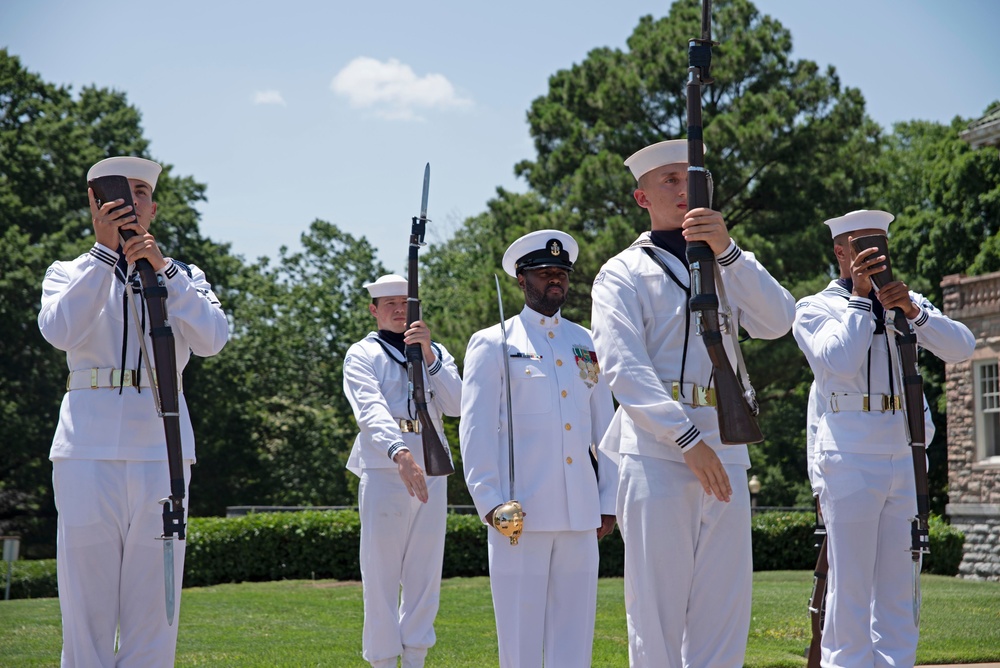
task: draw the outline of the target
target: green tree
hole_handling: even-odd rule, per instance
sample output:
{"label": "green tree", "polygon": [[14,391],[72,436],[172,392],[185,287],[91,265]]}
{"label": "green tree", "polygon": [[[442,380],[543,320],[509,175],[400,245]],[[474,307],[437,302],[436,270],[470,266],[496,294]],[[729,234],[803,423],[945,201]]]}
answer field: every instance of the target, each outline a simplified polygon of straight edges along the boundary
{"label": "green tree", "polygon": [[221,514],[227,505],[354,505],[356,485],[344,467],[357,429],[342,387],[342,367],[347,348],[374,327],[366,306],[370,302],[363,284],[387,272],[374,258],[374,249],[365,239],[357,239],[318,219],[301,238],[303,251],[289,254],[284,247],[274,268],[266,258],[233,277],[229,311],[235,324],[232,337],[222,355],[204,360],[196,379],[206,390],[193,410],[200,462],[192,481],[192,501],[199,514]]}

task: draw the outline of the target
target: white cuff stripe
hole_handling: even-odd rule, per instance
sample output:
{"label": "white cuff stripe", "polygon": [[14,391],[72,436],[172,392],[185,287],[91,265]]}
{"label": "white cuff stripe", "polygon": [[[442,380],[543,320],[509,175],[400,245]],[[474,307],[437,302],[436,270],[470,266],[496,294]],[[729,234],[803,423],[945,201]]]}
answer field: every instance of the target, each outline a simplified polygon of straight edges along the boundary
{"label": "white cuff stripe", "polygon": [[691,447],[700,440],[700,431],[694,426],[693,426],[676,441],[683,451]]}
{"label": "white cuff stripe", "polygon": [[409,449],[403,441],[397,441],[390,446],[388,450],[388,457],[392,460],[396,454],[402,451],[409,451]]}
{"label": "white cuff stripe", "polygon": [[852,297],[848,303],[848,308],[851,308],[867,312],[872,312],[872,305],[869,300],[859,297]]}
{"label": "white cuff stripe", "polygon": [[742,254],[742,250],[734,244],[730,251],[726,252],[716,260],[722,266],[727,266],[734,263]]}
{"label": "white cuff stripe", "polygon": [[89,252],[92,257],[112,267],[116,265],[117,261],[117,255],[110,253],[102,247],[96,245],[91,248]]}

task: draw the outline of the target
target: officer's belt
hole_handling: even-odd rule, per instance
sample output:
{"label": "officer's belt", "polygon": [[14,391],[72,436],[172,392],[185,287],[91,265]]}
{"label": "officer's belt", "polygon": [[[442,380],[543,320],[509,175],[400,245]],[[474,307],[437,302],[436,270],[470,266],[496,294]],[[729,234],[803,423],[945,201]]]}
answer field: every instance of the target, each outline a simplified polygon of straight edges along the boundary
{"label": "officer's belt", "polygon": [[[66,384],[67,391],[83,389],[115,388],[124,387],[151,387],[149,374],[129,369],[92,368],[73,371],[69,373]],[[178,391],[182,391],[182,378],[178,374],[177,385]]]}
{"label": "officer's belt", "polygon": [[715,389],[699,386],[693,383],[683,383],[667,380],[669,381],[661,381],[665,388],[669,388],[672,398],[677,401],[694,407],[709,406],[713,407],[717,405]]}
{"label": "officer's belt", "polygon": [[902,406],[902,398],[898,395],[891,395],[879,394],[873,395],[857,393],[841,393],[835,392],[830,395],[828,403],[830,411],[834,413],[846,411],[877,412],[886,412],[892,410],[900,410]]}
{"label": "officer's belt", "polygon": [[401,419],[393,418],[397,421],[402,433],[420,433],[421,429],[419,420]]}

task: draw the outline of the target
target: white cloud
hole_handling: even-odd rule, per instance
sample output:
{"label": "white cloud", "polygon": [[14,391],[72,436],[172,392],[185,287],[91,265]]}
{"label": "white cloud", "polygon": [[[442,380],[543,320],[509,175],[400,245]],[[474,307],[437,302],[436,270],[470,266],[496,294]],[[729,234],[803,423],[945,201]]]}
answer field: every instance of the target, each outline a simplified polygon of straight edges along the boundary
{"label": "white cloud", "polygon": [[276,90],[266,90],[262,91],[255,91],[253,98],[254,105],[259,105],[263,104],[270,105],[276,105],[287,106],[280,92]]}
{"label": "white cloud", "polygon": [[329,87],[337,94],[347,98],[351,106],[357,108],[372,108],[378,116],[391,120],[419,120],[416,110],[435,109],[441,110],[462,109],[472,106],[472,100],[459,97],[454,87],[444,75],[433,73],[418,77],[411,67],[395,59],[390,59],[385,62],[362,56],[354,59],[336,74]]}

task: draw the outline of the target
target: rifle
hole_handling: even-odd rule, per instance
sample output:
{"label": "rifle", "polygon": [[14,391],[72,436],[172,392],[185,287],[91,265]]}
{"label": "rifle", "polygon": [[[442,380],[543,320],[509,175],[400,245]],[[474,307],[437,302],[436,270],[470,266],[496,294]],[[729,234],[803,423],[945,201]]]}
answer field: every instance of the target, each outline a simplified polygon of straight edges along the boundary
{"label": "rifle", "polygon": [[827,586],[827,577],[829,568],[826,530],[820,512],[817,498],[816,523],[814,534],[819,541],[816,545],[819,550],[817,561],[814,571],[813,589],[809,601],[808,608],[810,613],[811,627],[811,641],[806,653],[807,661],[807,668],[819,668],[821,657],[821,639],[823,626],[825,621]]}
{"label": "rifle", "polygon": [[[897,307],[893,311],[895,338],[902,375],[903,409],[914,470],[917,507],[917,514],[911,521],[911,544],[910,548],[913,565],[912,603],[914,624],[919,627],[921,602],[920,575],[923,555],[929,554],[929,489],[926,458],[926,442],[922,377],[919,370],[918,359],[917,338],[902,309]],[[871,279],[877,289],[894,281],[888,253],[887,238],[882,235],[869,235],[851,239],[856,253],[871,247],[878,248],[877,253],[886,257],[884,270],[872,275]]]}
{"label": "rifle", "polygon": [[[449,451],[438,435],[427,407],[427,401],[424,383],[424,372],[425,366],[420,345],[405,345],[405,353],[410,396],[414,404],[421,429],[425,472],[427,476],[450,475],[454,470]],[[418,294],[418,249],[424,242],[427,220],[427,208],[429,189],[430,168],[428,162],[425,167],[420,215],[412,218],[408,262],[407,329],[411,327],[413,322],[420,319],[420,300]]]}
{"label": "rifle", "polygon": [[[150,368],[149,353],[144,356],[154,391],[153,396],[158,416],[162,418],[165,434],[170,485],[170,497],[161,500],[163,528],[164,566],[165,601],[168,624],[172,625],[175,609],[173,550],[173,539],[185,540],[184,506],[185,489],[179,411],[176,353],[173,333],[169,323],[166,303],[167,293],[162,276],[158,275],[148,260],[141,258],[134,264],[142,286],[142,295],[148,311],[155,369]],[[125,200],[121,208],[134,205],[130,184],[125,176],[109,175],[91,180],[88,184],[93,191],[99,206],[104,202],[120,199]],[[123,229],[119,231],[123,242],[136,235],[136,231]],[[140,327],[137,335],[145,353],[145,339]],[[135,316],[135,305],[130,294],[128,300]],[[131,289],[126,280],[126,291]]]}
{"label": "rifle", "polygon": [[[764,438],[755,419],[756,411],[751,409],[752,389],[743,388],[733,369],[724,347],[719,312],[719,300],[716,288],[717,265],[713,251],[706,242],[688,242],[686,249],[691,279],[691,297],[688,310],[695,316],[696,326],[712,362],[721,442],[725,444],[740,444],[761,442]],[[701,99],[702,86],[713,83],[709,75],[713,42],[711,38],[711,0],[702,0],[701,37],[689,40],[689,76],[687,87],[688,204],[691,209],[711,206],[709,187],[710,175],[704,165],[703,125]],[[728,323],[727,327],[738,327],[738,323]]]}

